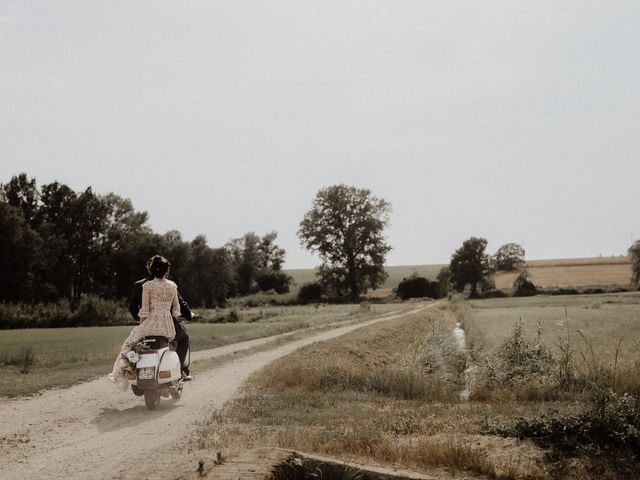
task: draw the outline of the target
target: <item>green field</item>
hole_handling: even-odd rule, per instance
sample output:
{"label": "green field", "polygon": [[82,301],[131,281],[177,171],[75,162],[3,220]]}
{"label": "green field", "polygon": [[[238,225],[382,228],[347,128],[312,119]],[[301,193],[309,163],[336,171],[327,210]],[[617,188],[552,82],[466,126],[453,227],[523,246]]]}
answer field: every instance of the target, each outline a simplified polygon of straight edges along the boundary
{"label": "green field", "polygon": [[596,359],[604,366],[612,366],[616,358],[616,350],[621,339],[618,364],[621,368],[634,366],[638,359],[637,353],[640,349],[640,292],[616,294],[571,296],[514,298],[471,301],[471,313],[465,317],[465,327],[469,343],[473,346],[476,356],[481,358],[496,348],[513,328],[516,321],[522,320],[526,334],[532,339],[536,338],[539,323],[542,343],[557,352],[560,339],[568,334],[571,347],[576,353],[578,367],[585,367],[582,355],[592,358],[591,346]]}
{"label": "green field", "polygon": [[[0,396],[28,395],[41,390],[56,387],[65,387],[107,374],[110,370],[121,345],[132,327],[119,326],[115,327],[81,327],[75,328],[0,330]],[[193,351],[216,347],[245,340],[264,337],[308,327],[317,327],[358,316],[360,307],[356,305],[305,307],[270,307],[244,310],[240,312],[241,321],[234,323],[191,323],[187,326],[191,339],[191,347]],[[397,305],[375,305],[372,313],[382,313],[398,307]],[[203,318],[213,317],[215,312],[201,311]]]}

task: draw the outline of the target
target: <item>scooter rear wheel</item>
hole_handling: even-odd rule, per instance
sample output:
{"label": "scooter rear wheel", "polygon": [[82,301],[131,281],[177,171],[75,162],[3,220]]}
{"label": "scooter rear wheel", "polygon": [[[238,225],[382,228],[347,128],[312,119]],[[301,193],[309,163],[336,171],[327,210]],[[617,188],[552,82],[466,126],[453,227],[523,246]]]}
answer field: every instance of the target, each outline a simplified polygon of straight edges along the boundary
{"label": "scooter rear wheel", "polygon": [[160,402],[160,393],[156,390],[146,390],[144,393],[145,404],[148,410],[155,410]]}

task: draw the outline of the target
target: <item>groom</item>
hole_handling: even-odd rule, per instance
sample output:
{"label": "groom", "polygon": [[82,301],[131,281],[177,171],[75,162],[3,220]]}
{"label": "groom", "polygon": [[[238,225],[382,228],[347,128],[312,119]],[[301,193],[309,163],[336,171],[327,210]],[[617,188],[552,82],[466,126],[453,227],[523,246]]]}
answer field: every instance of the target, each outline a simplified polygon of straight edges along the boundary
{"label": "groom", "polygon": [[[175,318],[173,318],[174,325],[176,334],[175,339],[177,345],[176,350],[182,367],[183,377],[184,381],[190,381],[192,378],[189,371],[189,366],[184,366],[184,362],[189,348],[189,336],[184,326]],[[150,275],[134,283],[129,301],[129,310],[135,322],[139,322],[139,318],[138,313],[142,305],[142,287],[144,283],[153,279],[153,275]],[[192,320],[192,314],[186,301],[185,301],[178,292],[178,299],[180,306],[180,312],[183,317],[188,320]],[[149,270],[149,264],[147,264],[147,270]]]}

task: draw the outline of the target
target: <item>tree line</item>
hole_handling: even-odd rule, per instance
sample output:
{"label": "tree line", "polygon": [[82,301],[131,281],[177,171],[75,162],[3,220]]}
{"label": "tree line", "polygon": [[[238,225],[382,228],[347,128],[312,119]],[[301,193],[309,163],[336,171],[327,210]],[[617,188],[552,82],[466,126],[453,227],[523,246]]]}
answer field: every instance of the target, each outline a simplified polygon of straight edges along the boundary
{"label": "tree line", "polygon": [[[289,292],[291,280],[282,270],[286,252],[276,244],[277,232],[271,232],[261,236],[251,233],[232,240],[222,247],[211,248],[203,234],[188,242],[175,230],[160,234],[153,232],[148,223],[148,213],[135,210],[130,200],[111,193],[99,196],[90,187],[78,193],[63,183],[54,182],[38,187],[35,179],[20,174],[0,186],[0,300],[14,302],[51,302],[63,298],[76,301],[86,293],[114,299],[126,297],[134,281],[142,276],[144,261],[157,252],[172,260],[172,274],[184,296],[194,305],[208,307],[223,305],[230,296],[244,295],[260,291]],[[374,196],[370,190],[346,185],[334,185],[320,190],[299,225],[298,236],[304,247],[320,256],[321,263],[317,269],[318,281],[300,287],[298,301],[305,303],[331,299],[357,301],[361,295],[382,285],[387,277],[384,267],[386,255],[391,249],[384,234],[389,222],[391,206],[386,200]],[[494,289],[491,274],[497,270],[512,270],[524,264],[524,248],[515,242],[504,245],[492,256],[486,253],[487,239],[470,237],[452,254],[450,265],[442,270],[435,281],[413,277],[403,280],[396,293],[403,298],[414,296],[444,297],[451,288],[457,291],[468,289],[471,296]],[[640,242],[636,242],[629,250],[633,266],[633,281],[640,284]],[[524,287],[531,289],[525,273],[520,280]]]}
{"label": "tree line", "polygon": [[145,275],[145,259],[159,253],[172,261],[171,276],[178,284],[181,292],[193,305],[207,307],[223,305],[230,296],[270,290],[288,293],[291,280],[282,270],[286,252],[276,244],[277,232],[271,232],[261,236],[251,232],[216,248],[208,246],[205,235],[199,235],[187,242],[176,229],[162,234],[151,231],[147,212],[136,211],[130,200],[113,193],[96,194],[91,187],[78,192],[58,181],[38,186],[36,180],[23,173],[0,186],[0,300],[11,302],[54,302],[60,299],[79,300],[83,294],[92,294],[109,299],[120,299],[129,295],[132,283]]}

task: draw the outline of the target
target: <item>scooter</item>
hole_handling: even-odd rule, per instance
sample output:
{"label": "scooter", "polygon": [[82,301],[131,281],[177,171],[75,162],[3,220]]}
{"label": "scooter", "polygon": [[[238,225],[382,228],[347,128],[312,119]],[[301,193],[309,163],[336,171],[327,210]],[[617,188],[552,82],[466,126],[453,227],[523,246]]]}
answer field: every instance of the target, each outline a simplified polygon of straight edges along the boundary
{"label": "scooter", "polygon": [[[132,371],[127,372],[127,378],[135,395],[144,397],[146,407],[150,410],[156,410],[161,397],[170,397],[177,400],[182,397],[184,382],[179,358],[174,349],[165,337],[155,336],[143,337],[139,342],[136,349],[138,356],[135,367]],[[190,362],[190,352],[188,352],[185,362],[186,367]]]}

